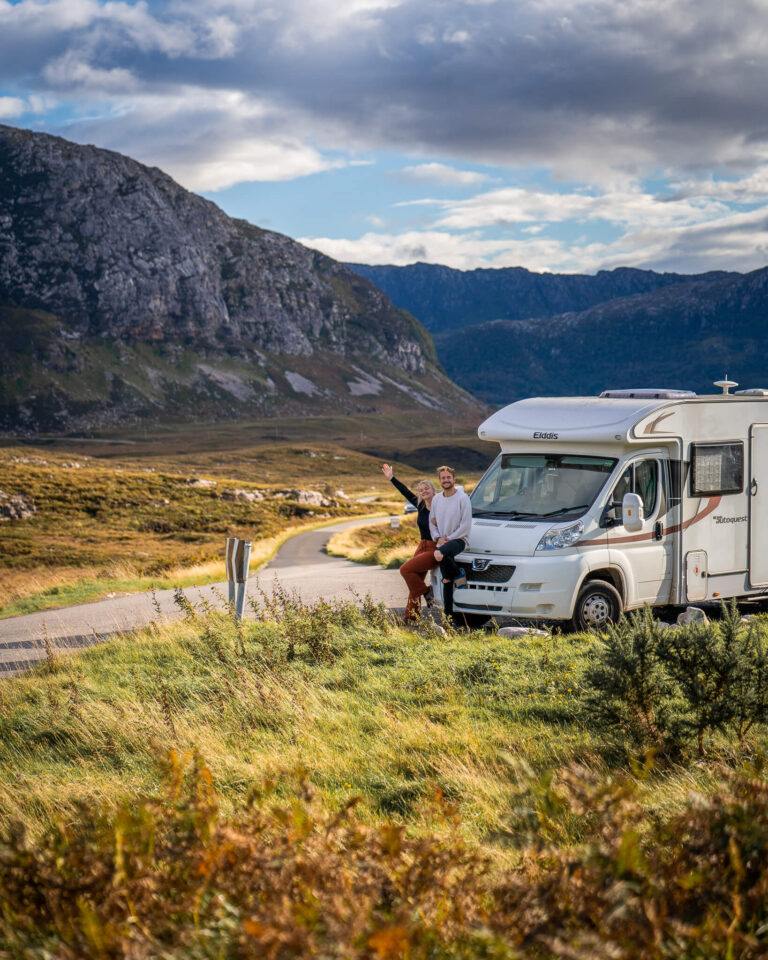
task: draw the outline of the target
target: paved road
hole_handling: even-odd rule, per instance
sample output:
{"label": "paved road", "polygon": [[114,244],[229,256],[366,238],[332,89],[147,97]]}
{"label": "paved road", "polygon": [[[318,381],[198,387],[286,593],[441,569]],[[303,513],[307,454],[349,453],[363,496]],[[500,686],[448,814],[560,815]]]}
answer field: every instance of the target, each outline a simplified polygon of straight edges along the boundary
{"label": "paved road", "polygon": [[[112,598],[56,610],[0,620],[0,675],[15,674],[46,658],[48,649],[57,654],[83,648],[103,641],[116,633],[140,628],[160,617],[171,619],[181,617],[181,612],[175,602],[173,589]],[[351,588],[362,596],[368,593],[397,612],[403,610],[406,591],[398,571],[363,565],[328,556],[324,551],[325,545],[333,534],[348,527],[372,522],[368,519],[342,523],[294,536],[284,543],[272,561],[251,577],[248,583],[248,595],[258,598],[261,590],[269,596],[277,582],[288,592],[296,591],[306,603],[318,599],[352,599]],[[195,605],[202,600],[217,606],[224,606],[228,588],[225,582],[199,587],[184,588],[183,594]]]}

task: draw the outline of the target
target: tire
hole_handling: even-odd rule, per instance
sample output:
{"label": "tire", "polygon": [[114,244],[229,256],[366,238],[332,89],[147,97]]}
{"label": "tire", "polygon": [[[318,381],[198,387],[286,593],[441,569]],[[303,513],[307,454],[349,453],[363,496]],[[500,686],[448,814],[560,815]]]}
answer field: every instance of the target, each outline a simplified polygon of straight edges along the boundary
{"label": "tire", "polygon": [[591,630],[603,630],[610,624],[615,623],[622,614],[623,607],[621,597],[617,590],[610,583],[600,580],[593,580],[584,584],[579,592],[572,620],[572,627],[574,631],[579,632]]}
{"label": "tire", "polygon": [[490,615],[467,613],[455,611],[453,615],[454,620],[457,626],[464,627],[471,629],[480,629],[491,619]]}

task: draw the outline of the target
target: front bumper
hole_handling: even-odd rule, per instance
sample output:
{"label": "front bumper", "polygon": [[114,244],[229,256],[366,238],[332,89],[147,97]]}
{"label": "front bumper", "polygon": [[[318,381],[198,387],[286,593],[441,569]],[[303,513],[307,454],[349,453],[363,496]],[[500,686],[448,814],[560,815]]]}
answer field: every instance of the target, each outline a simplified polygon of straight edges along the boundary
{"label": "front bumper", "polygon": [[[527,618],[570,619],[573,612],[577,590],[588,570],[586,559],[575,550],[558,552],[555,556],[486,556],[479,558],[475,555],[459,554],[455,561],[467,571],[468,584],[466,589],[454,590],[453,604],[455,612],[484,613]],[[478,571],[472,569],[472,560],[490,561],[486,571]],[[500,579],[507,573],[499,568],[515,568],[507,580]]]}

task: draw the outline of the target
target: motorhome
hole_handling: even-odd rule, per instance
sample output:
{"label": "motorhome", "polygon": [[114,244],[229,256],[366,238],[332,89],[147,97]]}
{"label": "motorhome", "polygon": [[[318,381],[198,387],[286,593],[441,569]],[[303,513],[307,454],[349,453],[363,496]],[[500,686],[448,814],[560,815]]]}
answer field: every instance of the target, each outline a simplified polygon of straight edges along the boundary
{"label": "motorhome", "polygon": [[468,587],[454,591],[454,614],[475,626],[496,615],[570,622],[575,629],[602,628],[626,611],[641,607],[692,603],[768,594],[768,390],[756,389],[729,392],[737,383],[719,381],[723,395],[703,396],[680,390],[609,390],[597,397],[525,399],[502,408],[478,427],[479,438],[500,444],[500,452],[471,494],[473,518],[468,548],[456,558],[467,573]]}

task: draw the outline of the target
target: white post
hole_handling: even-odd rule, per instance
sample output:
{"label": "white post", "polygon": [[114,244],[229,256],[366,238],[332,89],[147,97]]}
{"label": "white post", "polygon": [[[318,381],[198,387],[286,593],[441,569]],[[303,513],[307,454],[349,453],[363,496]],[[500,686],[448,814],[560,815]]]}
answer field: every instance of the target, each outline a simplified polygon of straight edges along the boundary
{"label": "white post", "polygon": [[252,543],[249,541],[239,541],[237,547],[236,555],[237,569],[237,593],[235,613],[235,621],[242,620],[246,591],[246,580],[247,582]]}
{"label": "white post", "polygon": [[235,602],[235,587],[236,573],[234,564],[234,560],[238,542],[237,538],[231,537],[226,539],[225,556],[225,561],[226,573],[228,584],[228,602],[231,607]]}

